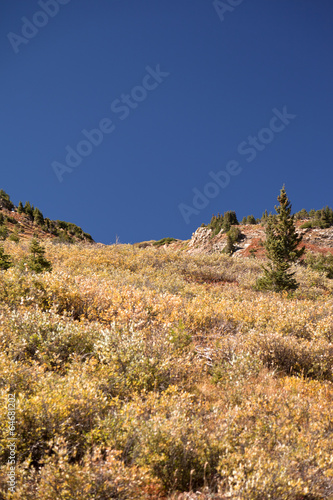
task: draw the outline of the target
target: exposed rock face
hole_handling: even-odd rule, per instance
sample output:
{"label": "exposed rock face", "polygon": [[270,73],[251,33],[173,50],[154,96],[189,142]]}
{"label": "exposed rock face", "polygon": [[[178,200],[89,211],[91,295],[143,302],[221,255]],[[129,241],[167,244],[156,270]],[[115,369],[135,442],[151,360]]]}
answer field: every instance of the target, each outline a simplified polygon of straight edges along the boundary
{"label": "exposed rock face", "polygon": [[313,228],[304,229],[300,231],[303,235],[303,241],[304,243],[308,242],[314,245],[321,247],[326,247],[333,248],[333,227],[325,229]]}
{"label": "exposed rock face", "polygon": [[[258,257],[263,256],[264,252],[263,244],[265,240],[265,228],[261,225],[238,225],[241,232],[240,240],[235,244],[236,250],[232,257],[250,256],[254,252]],[[214,236],[211,229],[204,227],[200,227],[193,233],[188,245],[188,253],[221,253],[226,245],[226,234],[221,232]],[[296,231],[303,236],[302,244],[311,250],[320,252],[333,251],[333,227],[325,229],[314,228],[300,229]]]}
{"label": "exposed rock face", "polygon": [[208,228],[204,227],[199,227],[193,234],[188,246],[190,253],[198,253],[203,252],[207,253],[220,252],[223,250],[226,245],[226,239],[225,235],[221,235],[213,236],[212,230]]}
{"label": "exposed rock face", "polygon": [[192,237],[189,243],[189,248],[194,248],[198,246],[198,245],[202,245],[207,243],[211,240],[212,234],[212,230],[208,228],[204,227],[199,227],[192,235]]}

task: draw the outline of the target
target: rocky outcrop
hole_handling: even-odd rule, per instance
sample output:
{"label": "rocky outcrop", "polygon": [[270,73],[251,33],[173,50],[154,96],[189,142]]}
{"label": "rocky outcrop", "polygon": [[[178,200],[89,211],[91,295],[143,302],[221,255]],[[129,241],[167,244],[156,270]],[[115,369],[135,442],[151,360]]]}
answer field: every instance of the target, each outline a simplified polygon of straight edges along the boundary
{"label": "rocky outcrop", "polygon": [[[237,249],[233,255],[234,258],[255,254],[258,258],[264,255],[265,228],[261,225],[238,225],[241,232],[241,237],[235,245]],[[187,247],[189,253],[221,253],[226,245],[226,235],[223,231],[214,236],[212,230],[206,227],[199,227],[192,235]],[[322,252],[333,251],[333,227],[325,229],[313,228],[300,229],[300,226],[296,231],[303,236],[303,243],[307,249],[316,252]]]}
{"label": "rocky outcrop", "polygon": [[333,227],[324,229],[316,228],[310,228],[299,231],[303,234],[303,241],[304,243],[308,242],[314,245],[321,247],[326,247],[333,248]]}
{"label": "rocky outcrop", "polygon": [[220,234],[214,237],[211,229],[204,227],[199,227],[192,235],[191,239],[188,245],[188,251],[191,253],[198,253],[203,252],[208,253],[221,252],[226,245],[226,239],[225,235]]}

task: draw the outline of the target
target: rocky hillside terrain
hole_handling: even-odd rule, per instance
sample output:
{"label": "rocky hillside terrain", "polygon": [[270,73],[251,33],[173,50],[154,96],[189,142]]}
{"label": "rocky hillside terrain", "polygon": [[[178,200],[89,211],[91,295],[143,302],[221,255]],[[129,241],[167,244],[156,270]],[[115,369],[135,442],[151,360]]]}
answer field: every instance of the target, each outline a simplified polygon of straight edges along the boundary
{"label": "rocky hillside terrain", "polygon": [[[44,217],[40,210],[29,203],[14,205],[6,192],[0,189],[0,240],[8,239],[13,241],[26,240],[36,237],[42,240],[51,240],[56,242],[73,243],[83,242],[94,243],[92,237],[75,224],[59,220],[51,220]],[[210,227],[202,225],[194,232],[189,240],[179,240],[172,238],[164,238],[158,241],[152,240],[133,244],[138,248],[156,247],[172,250],[182,249],[190,254],[212,254],[225,252],[227,244],[227,231],[222,228],[219,232]],[[256,257],[260,259],[264,257],[265,223],[256,224],[237,224],[239,235],[234,245],[233,258],[244,257]],[[302,244],[307,250],[316,254],[322,254],[333,253],[333,224],[329,227],[302,227],[310,224],[311,219],[303,218],[296,221],[297,232],[303,236]]]}
{"label": "rocky hillside terrain", "polygon": [[[227,243],[227,232],[222,230],[216,236],[210,227],[199,227],[192,235],[189,240],[178,240],[171,238],[165,238],[159,241],[148,241],[135,244],[138,248],[154,247],[167,249],[171,251],[182,249],[190,254],[218,254],[225,251]],[[240,233],[238,240],[235,244],[235,250],[232,256],[233,258],[248,257],[264,258],[265,254],[264,246],[265,238],[265,228],[264,224],[257,224],[253,225],[237,225]],[[305,221],[296,221],[297,232],[303,236],[302,245],[306,247],[306,251],[316,254],[333,254],[333,226],[328,228],[301,228]]]}
{"label": "rocky hillside terrain", "polygon": [[[264,225],[242,225],[238,226],[240,233],[239,239],[235,245],[235,251],[233,255],[234,258],[241,257],[255,256],[260,258],[264,256],[263,242],[265,241],[265,229]],[[205,227],[199,227],[193,234],[187,245],[189,253],[212,253],[221,252],[225,249],[227,242],[227,235],[223,231],[214,236],[212,229]],[[307,228],[301,229],[300,227],[304,221],[297,223],[298,231],[303,237],[302,245],[309,251],[316,253],[333,253],[333,227],[321,229],[322,228]]]}
{"label": "rocky hillside terrain", "polygon": [[17,242],[20,240],[30,240],[33,236],[43,240],[48,239],[59,242],[66,243],[87,242],[91,243],[94,241],[90,234],[84,232],[80,227],[75,224],[58,220],[52,220],[45,218],[40,210],[32,205],[28,202],[23,206],[20,201],[19,206],[15,206],[10,199],[9,195],[0,189],[0,240],[4,240],[8,239]]}

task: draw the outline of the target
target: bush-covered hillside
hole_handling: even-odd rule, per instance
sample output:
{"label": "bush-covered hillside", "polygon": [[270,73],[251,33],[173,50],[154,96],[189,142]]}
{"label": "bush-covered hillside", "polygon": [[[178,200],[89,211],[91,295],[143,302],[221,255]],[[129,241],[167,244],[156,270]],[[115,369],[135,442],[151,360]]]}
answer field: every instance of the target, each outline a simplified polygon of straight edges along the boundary
{"label": "bush-covered hillside", "polygon": [[43,216],[42,212],[28,201],[24,204],[20,201],[17,207],[12,202],[9,195],[2,189],[0,191],[0,241],[8,238],[13,241],[17,242],[21,239],[29,239],[33,236],[37,236],[41,238],[49,238],[59,242],[67,243],[84,242],[93,242],[91,235],[85,232],[78,226],[74,224],[59,220],[51,220]]}
{"label": "bush-covered hillside", "polygon": [[[29,253],[28,241],[4,241],[4,252],[11,257],[13,266],[0,272],[0,326],[1,448],[0,498],[8,500],[111,499],[287,499],[296,500],[333,498],[333,281],[320,269],[303,266],[296,269],[296,277],[301,286],[293,293],[258,292],[252,289],[262,271],[257,259],[235,259],[224,254],[192,255],[168,246],[140,248],[128,245],[109,246],[81,244],[69,245],[45,242],[45,258],[52,263],[52,271],[36,274],[20,264]],[[12,495],[8,490],[8,394],[16,394],[16,491]]]}
{"label": "bush-covered hillside", "polygon": [[[295,221],[303,221],[301,228],[327,228],[333,226],[333,209],[328,206],[326,206],[319,210],[312,209],[308,212],[305,208],[294,214]],[[227,211],[223,215],[218,213],[217,216],[213,215],[209,224],[208,225],[202,224],[202,227],[207,227],[213,230],[215,236],[217,234],[222,230],[228,231],[231,224],[239,225],[235,211]],[[265,210],[260,218],[255,219],[253,215],[244,216],[241,222],[242,225],[246,225],[265,224],[270,214]]]}

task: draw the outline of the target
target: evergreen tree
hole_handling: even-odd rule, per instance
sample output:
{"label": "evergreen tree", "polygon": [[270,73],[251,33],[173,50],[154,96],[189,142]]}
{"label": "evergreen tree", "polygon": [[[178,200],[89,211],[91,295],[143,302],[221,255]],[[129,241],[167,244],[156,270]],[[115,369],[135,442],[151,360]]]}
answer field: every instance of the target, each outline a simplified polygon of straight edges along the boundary
{"label": "evergreen tree", "polygon": [[31,202],[27,201],[24,206],[24,213],[29,216],[30,219],[33,220],[33,208],[30,203]]}
{"label": "evergreen tree", "polygon": [[46,232],[49,232],[50,228],[50,219],[46,218],[44,220],[44,224],[42,229]]}
{"label": "evergreen tree", "polygon": [[31,241],[29,251],[30,249],[30,254],[27,261],[28,268],[32,271],[36,273],[41,273],[45,271],[51,271],[52,267],[51,263],[45,257],[45,250],[39,243],[35,237]]}
{"label": "evergreen tree", "polygon": [[227,239],[226,246],[223,251],[229,255],[231,255],[236,251],[236,247],[235,244],[239,239],[241,236],[241,231],[236,226],[232,226],[228,232],[227,233]]}
{"label": "evergreen tree", "polygon": [[256,224],[256,220],[254,216],[253,215],[249,215],[247,218],[247,224],[253,225]]}
{"label": "evergreen tree", "polygon": [[327,220],[328,220],[330,225],[332,225],[333,223],[333,210],[328,206],[326,206],[325,209]]}
{"label": "evergreen tree", "polygon": [[266,227],[266,235],[265,248],[267,257],[269,261],[268,266],[262,266],[264,271],[264,276],[257,281],[257,288],[276,291],[289,290],[294,290],[298,288],[298,284],[293,276],[295,273],[289,272],[291,265],[297,262],[304,253],[305,247],[298,249],[297,248],[303,237],[297,235],[294,223],[294,218],[291,214],[291,205],[286,193],[284,185],[278,197],[279,206],[275,208],[277,214],[275,217],[271,215],[269,216]]}
{"label": "evergreen tree", "polygon": [[0,191],[0,206],[9,210],[13,210],[14,208],[14,204],[11,202],[10,197],[2,188]]}
{"label": "evergreen tree", "polygon": [[22,202],[23,201],[19,201],[19,203],[17,209],[17,210],[19,214],[24,213],[24,208]]}
{"label": "evergreen tree", "polygon": [[296,218],[301,219],[305,219],[309,218],[309,215],[307,211],[303,207],[300,212],[299,211],[297,215],[298,217]]}
{"label": "evergreen tree", "polygon": [[208,228],[212,229],[213,235],[217,235],[221,230],[223,225],[223,216],[218,213],[216,217],[213,213],[212,218],[208,226]]}
{"label": "evergreen tree", "polygon": [[227,241],[226,246],[223,251],[225,251],[223,252],[229,255],[232,255],[235,251],[236,250],[232,236],[231,236],[228,231],[227,236]]}
{"label": "evergreen tree", "polygon": [[0,246],[0,270],[6,270],[9,268],[13,266],[10,256],[4,253],[4,249],[3,246]]}
{"label": "evergreen tree", "polygon": [[329,217],[325,208],[324,207],[321,211],[321,216],[320,218],[322,227],[325,228],[329,227],[330,226],[330,222]]}
{"label": "evergreen tree", "polygon": [[44,218],[42,212],[36,207],[33,212],[33,215],[34,221],[37,225],[41,225],[40,226],[44,224]]}
{"label": "evergreen tree", "polygon": [[265,223],[266,222],[268,218],[268,214],[267,210],[265,210],[262,215],[261,220],[262,223]]}
{"label": "evergreen tree", "polygon": [[248,217],[244,216],[241,222],[242,225],[246,225],[247,223],[247,218]]}
{"label": "evergreen tree", "polygon": [[239,224],[237,219],[236,212],[234,211],[228,211],[224,213],[223,218],[223,228],[225,232],[228,232],[230,229],[231,225],[237,225]]}

